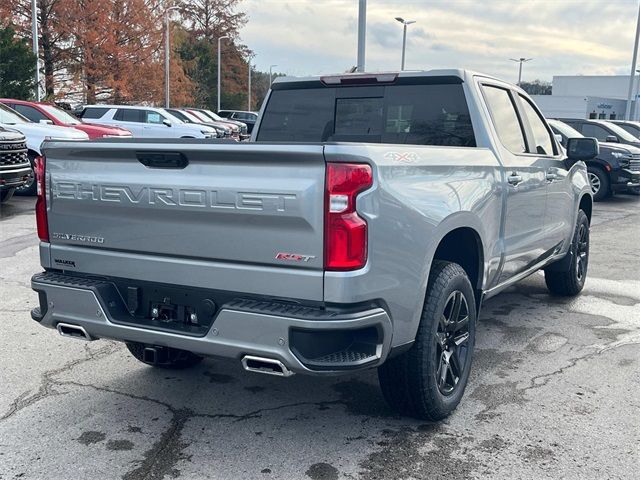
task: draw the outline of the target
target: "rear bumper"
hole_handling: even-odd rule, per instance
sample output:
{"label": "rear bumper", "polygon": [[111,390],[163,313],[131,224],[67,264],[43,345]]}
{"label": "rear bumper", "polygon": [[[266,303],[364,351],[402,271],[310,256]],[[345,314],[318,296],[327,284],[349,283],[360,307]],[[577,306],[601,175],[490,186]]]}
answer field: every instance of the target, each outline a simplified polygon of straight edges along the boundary
{"label": "rear bumper", "polygon": [[333,311],[329,313],[321,308],[243,299],[235,299],[220,306],[214,316],[212,323],[204,335],[192,335],[123,322],[121,318],[115,319],[113,313],[113,301],[106,292],[110,286],[109,281],[66,275],[52,272],[33,275],[32,288],[38,293],[40,306],[32,311],[32,318],[47,328],[57,328],[59,323],[81,327],[91,339],[103,338],[185,350],[204,356],[218,356],[240,360],[248,355],[278,360],[292,372],[314,375],[333,375],[376,366],[384,362],[390,350],[392,331],[391,319],[383,308],[373,306],[346,309],[343,313]]}

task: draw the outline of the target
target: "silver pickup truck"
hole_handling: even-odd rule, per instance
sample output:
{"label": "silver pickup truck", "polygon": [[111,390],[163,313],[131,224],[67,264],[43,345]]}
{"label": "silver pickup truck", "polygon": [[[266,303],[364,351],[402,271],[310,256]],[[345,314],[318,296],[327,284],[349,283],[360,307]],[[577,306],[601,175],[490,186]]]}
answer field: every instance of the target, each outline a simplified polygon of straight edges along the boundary
{"label": "silver pickup truck", "polygon": [[597,141],[587,138],[568,139],[566,152],[558,143],[538,109],[521,89],[488,76],[461,70],[438,70],[416,73],[355,74],[298,79],[277,79],[265,102],[249,143],[208,140],[107,139],[91,142],[46,141],[37,170],[40,191],[36,206],[42,272],[31,279],[40,300],[32,319],[66,336],[89,340],[105,338],[123,341],[138,360],[159,367],[188,368],[207,356],[236,358],[246,370],[287,377],[294,374],[333,375],[377,366],[382,391],[389,404],[403,414],[436,420],[449,415],[461,400],[470,372],[479,310],[483,300],[542,268],[551,294],[576,296],[584,285],[587,270],[592,197],[584,161],[598,154]]}

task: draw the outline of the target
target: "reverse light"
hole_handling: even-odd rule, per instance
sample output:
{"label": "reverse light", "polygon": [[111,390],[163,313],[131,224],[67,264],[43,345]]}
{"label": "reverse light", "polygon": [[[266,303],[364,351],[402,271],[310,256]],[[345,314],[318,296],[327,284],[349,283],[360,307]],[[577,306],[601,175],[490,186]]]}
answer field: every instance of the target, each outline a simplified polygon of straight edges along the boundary
{"label": "reverse light", "polygon": [[365,164],[343,163],[328,163],[326,172],[325,211],[325,269],[334,271],[355,270],[365,266],[367,259],[368,226],[365,220],[359,216],[356,210],[356,198],[359,193],[371,187],[373,180],[371,167]]}
{"label": "reverse light", "polygon": [[44,242],[49,242],[48,220],[47,216],[46,199],[45,165],[45,156],[39,156],[35,158],[34,165],[34,172],[37,189],[37,199],[35,208],[37,229],[39,239]]}

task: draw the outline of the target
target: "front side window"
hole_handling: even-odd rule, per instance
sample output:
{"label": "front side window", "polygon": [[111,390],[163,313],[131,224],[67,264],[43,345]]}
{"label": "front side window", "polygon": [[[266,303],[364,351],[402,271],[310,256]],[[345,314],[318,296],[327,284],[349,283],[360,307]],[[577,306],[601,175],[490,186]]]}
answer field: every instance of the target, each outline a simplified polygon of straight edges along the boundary
{"label": "front side window", "polygon": [[598,125],[592,124],[583,124],[581,130],[582,134],[586,137],[594,137],[598,140],[602,142],[606,141],[607,137],[611,135],[606,129]]}
{"label": "front side window", "polygon": [[145,113],[145,123],[156,124],[162,124],[165,119],[166,118],[159,113],[154,111],[149,111],[147,110],[143,113]]}
{"label": "front side window", "polygon": [[527,152],[523,131],[512,100],[508,90],[502,88],[484,85],[483,90],[492,119],[499,138],[502,143],[507,149],[513,153],[523,153]]}
{"label": "front side window", "polygon": [[553,142],[544,122],[529,100],[526,97],[520,96],[522,102],[524,114],[527,118],[533,133],[533,145],[537,154],[550,156],[554,155],[554,151]]}
{"label": "front side window", "polygon": [[33,122],[38,122],[41,120],[49,120],[47,116],[35,108],[31,106],[19,104],[16,104],[14,108],[17,112],[23,115]]}

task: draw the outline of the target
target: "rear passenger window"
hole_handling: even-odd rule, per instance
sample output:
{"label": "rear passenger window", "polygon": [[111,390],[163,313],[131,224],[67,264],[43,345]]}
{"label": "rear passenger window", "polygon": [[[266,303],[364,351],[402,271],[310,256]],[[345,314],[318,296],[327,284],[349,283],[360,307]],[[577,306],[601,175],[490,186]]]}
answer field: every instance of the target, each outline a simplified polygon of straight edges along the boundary
{"label": "rear passenger window", "polygon": [[81,118],[92,119],[97,119],[102,118],[109,109],[110,108],[95,108],[91,107],[93,108],[85,108],[81,115],[80,116]]}
{"label": "rear passenger window", "polygon": [[141,122],[140,115],[140,111],[135,109],[118,109],[114,116],[114,120],[124,121],[129,122]]}
{"label": "rear passenger window", "polygon": [[547,155],[551,156],[554,155],[554,149],[550,134],[545,125],[542,119],[529,100],[521,95],[520,96],[523,107],[524,114],[527,118],[534,137],[531,143],[535,146],[536,154]]}
{"label": "rear passenger window", "polygon": [[522,128],[513,103],[508,90],[502,88],[485,85],[482,87],[493,121],[494,125],[500,140],[507,149],[513,153],[526,153],[526,146]]}

